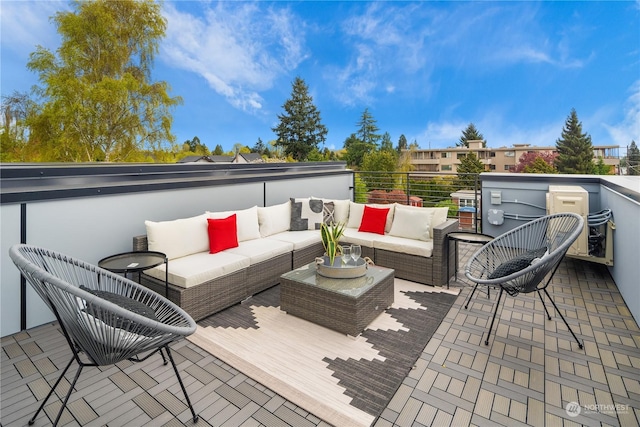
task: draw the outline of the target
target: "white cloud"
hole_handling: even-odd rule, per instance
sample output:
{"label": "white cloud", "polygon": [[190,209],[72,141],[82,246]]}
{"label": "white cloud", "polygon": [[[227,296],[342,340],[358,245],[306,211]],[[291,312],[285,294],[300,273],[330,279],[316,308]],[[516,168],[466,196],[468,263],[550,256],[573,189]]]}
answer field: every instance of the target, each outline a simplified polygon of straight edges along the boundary
{"label": "white cloud", "polygon": [[173,4],[166,4],[164,14],[168,21],[167,37],[163,42],[161,59],[173,67],[193,72],[203,77],[212,89],[227,99],[234,107],[248,111],[261,110],[263,102],[260,91],[271,88],[276,79],[294,69],[307,57],[304,51],[304,29],[296,26],[297,19],[286,9],[264,9],[259,3],[229,3],[221,2],[210,7],[204,3],[205,13],[200,17],[178,10]]}
{"label": "white cloud", "polygon": [[354,7],[354,15],[345,17],[341,25],[345,35],[343,42],[347,50],[347,60],[340,66],[332,66],[327,75],[338,74],[341,85],[335,93],[339,100],[348,105],[374,102],[377,96],[385,93],[387,87],[395,86],[395,93],[422,91],[423,96],[429,96],[435,83],[432,79],[434,69],[473,70],[479,74],[491,70],[507,68],[519,64],[545,64],[557,68],[581,68],[594,58],[594,52],[580,49],[580,43],[591,31],[581,26],[579,16],[567,21],[566,29],[546,25],[544,13],[540,12],[541,5],[526,2],[510,3],[449,3],[446,8],[427,2],[409,4],[386,2],[373,2],[361,7]]}
{"label": "white cloud", "polygon": [[2,1],[0,8],[0,14],[2,33],[1,42],[2,50],[11,50],[27,58],[29,54],[35,51],[37,44],[49,49],[53,49],[60,44],[60,38],[56,30],[55,24],[49,21],[49,18],[54,16],[58,12],[69,10],[69,3],[65,1]]}
{"label": "white cloud", "polygon": [[633,139],[636,143],[640,143],[640,80],[636,80],[630,89],[631,94],[626,102],[625,108],[625,115],[621,122],[611,125],[605,123],[603,124],[615,144],[624,147],[630,144]]}

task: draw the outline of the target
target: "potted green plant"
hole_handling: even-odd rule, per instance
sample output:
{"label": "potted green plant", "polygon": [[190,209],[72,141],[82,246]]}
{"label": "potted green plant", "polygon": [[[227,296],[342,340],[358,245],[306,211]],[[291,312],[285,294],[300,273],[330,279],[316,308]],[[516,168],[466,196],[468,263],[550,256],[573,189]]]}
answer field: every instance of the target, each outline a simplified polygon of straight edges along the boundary
{"label": "potted green plant", "polygon": [[322,243],[326,254],[329,259],[329,265],[333,265],[335,257],[342,251],[342,247],[340,246],[339,241],[343,234],[346,226],[342,223],[334,223],[328,224],[322,223],[320,230]]}

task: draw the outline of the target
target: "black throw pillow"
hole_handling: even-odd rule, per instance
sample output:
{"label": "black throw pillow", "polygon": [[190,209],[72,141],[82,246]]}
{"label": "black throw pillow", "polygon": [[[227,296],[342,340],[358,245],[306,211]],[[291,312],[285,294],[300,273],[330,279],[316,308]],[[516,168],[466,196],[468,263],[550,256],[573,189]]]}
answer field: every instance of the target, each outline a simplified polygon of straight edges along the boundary
{"label": "black throw pillow", "polygon": [[[130,298],[107,291],[97,290],[90,289],[84,286],[80,286],[81,289],[105,300],[115,304],[127,310],[156,321],[158,320],[153,309],[145,304]],[[110,316],[105,319],[100,319],[110,326],[123,329],[130,329],[131,321],[117,316]]]}
{"label": "black throw pillow", "polygon": [[534,259],[543,257],[547,251],[547,247],[543,247],[538,249],[528,251],[521,254],[508,261],[501,264],[490,274],[488,275],[488,279],[494,279],[507,276],[524,269],[529,266]]}

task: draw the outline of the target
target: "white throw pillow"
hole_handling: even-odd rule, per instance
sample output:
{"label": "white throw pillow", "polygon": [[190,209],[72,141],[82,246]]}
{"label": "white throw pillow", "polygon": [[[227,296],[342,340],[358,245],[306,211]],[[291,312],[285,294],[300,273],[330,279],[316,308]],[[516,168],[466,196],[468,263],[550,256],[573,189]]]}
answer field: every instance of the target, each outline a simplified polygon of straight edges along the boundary
{"label": "white throw pillow", "polygon": [[282,232],[289,231],[291,216],[291,209],[290,202],[288,201],[281,204],[265,207],[258,207],[258,211],[259,231],[261,236],[265,237]]}
{"label": "white throw pillow", "polygon": [[200,252],[209,251],[209,242],[207,228],[207,219],[208,215],[206,213],[198,216],[170,221],[152,222],[154,221],[145,221],[149,250],[163,252],[170,260]]}
{"label": "white throw pillow", "polygon": [[432,239],[431,230],[431,226],[434,214],[434,211],[418,207],[414,207],[401,205],[397,205],[395,211],[392,225],[390,230],[389,235],[417,240],[427,241]]}
{"label": "white throw pillow", "polygon": [[312,197],[312,199],[319,199],[326,203],[330,202],[334,202],[334,221],[337,223],[347,224],[349,219],[349,213],[350,205],[351,201],[349,199],[339,200],[328,199],[322,198]]}
{"label": "white throw pillow", "polygon": [[[361,224],[364,212],[364,208],[365,204],[350,202],[349,205],[349,219],[347,225],[348,228],[359,228]],[[390,230],[394,215],[395,205],[393,204],[366,204],[366,206],[375,207],[373,208],[389,209],[385,226],[385,231],[387,234]]]}
{"label": "white throw pillow", "polygon": [[236,221],[238,242],[261,238],[258,217],[258,207],[255,206],[250,208],[242,210],[234,211],[212,212],[208,212],[209,218],[218,219],[226,218],[235,213],[236,215]]}

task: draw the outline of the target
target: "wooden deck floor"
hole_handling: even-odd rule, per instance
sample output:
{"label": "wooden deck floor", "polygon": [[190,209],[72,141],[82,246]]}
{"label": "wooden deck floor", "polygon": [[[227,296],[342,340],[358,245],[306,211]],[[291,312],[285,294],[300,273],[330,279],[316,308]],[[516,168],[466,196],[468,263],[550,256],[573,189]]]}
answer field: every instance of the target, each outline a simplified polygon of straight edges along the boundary
{"label": "wooden deck floor", "polygon": [[[546,320],[542,304],[532,295],[509,297],[498,313],[499,323],[487,347],[483,343],[497,293],[475,295],[468,310],[462,308],[471,288],[460,276],[452,286],[462,287],[460,296],[413,369],[374,426],[561,426],[640,426],[640,331],[606,269],[600,265],[566,259],[556,273],[550,292],[585,346],[581,351],[560,319]],[[164,366],[159,357],[136,364],[125,362],[106,368],[88,368],[83,372],[59,425],[158,426],[193,425],[171,365]],[[183,339],[172,346],[174,356],[200,419],[197,426],[327,426],[323,421],[289,402]],[[0,421],[2,426],[25,426],[70,358],[70,350],[54,323],[2,338]],[[36,421],[35,426],[50,425],[61,403],[59,398],[54,397]],[[461,259],[477,247],[461,244]],[[59,394],[64,394],[70,385],[66,379],[61,385]],[[75,365],[66,376],[72,379]]]}

